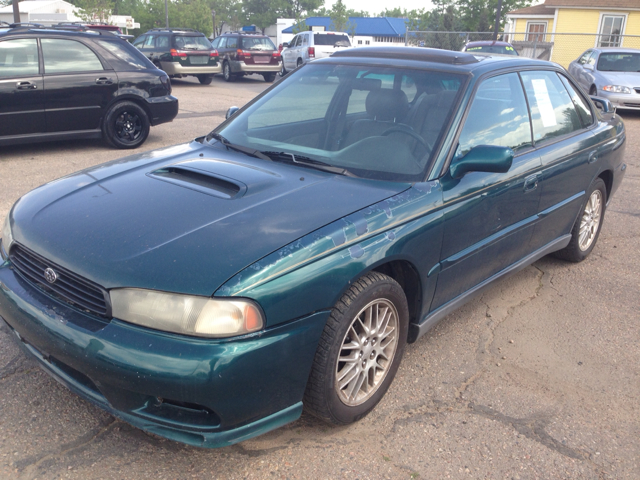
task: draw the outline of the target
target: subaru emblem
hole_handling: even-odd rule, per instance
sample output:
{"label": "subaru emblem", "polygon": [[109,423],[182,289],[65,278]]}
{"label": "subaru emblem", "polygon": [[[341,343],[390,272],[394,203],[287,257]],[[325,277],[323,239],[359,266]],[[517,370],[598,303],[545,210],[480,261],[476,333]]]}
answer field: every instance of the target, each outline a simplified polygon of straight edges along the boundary
{"label": "subaru emblem", "polygon": [[51,268],[47,268],[44,272],[45,279],[50,283],[52,284],[57,280],[58,276],[56,272],[52,269]]}

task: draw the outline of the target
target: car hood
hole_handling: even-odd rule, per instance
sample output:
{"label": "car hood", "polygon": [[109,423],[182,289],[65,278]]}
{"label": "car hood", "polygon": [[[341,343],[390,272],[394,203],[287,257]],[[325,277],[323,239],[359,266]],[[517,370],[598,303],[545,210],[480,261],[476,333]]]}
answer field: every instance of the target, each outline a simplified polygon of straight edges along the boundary
{"label": "car hood", "polygon": [[626,86],[631,88],[640,86],[640,72],[618,72],[600,71],[598,72],[608,84],[615,85]]}
{"label": "car hood", "polygon": [[51,261],[108,288],[135,287],[209,296],[230,277],[277,249],[335,220],[407,189],[409,184],[376,181],[340,176],[302,167],[260,160],[219,148],[193,143],[133,156],[78,172],[40,187],[21,198],[12,209],[14,239]]}

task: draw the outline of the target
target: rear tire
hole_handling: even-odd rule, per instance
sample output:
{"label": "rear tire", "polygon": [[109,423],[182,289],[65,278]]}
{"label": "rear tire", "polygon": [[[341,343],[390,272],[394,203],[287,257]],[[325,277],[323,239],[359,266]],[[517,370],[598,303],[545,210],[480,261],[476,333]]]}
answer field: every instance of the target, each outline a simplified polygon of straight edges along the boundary
{"label": "rear tire", "polygon": [[296,68],[299,68],[303,63],[303,61],[300,57],[297,61]]}
{"label": "rear tire", "polygon": [[234,76],[231,72],[229,63],[228,62],[224,62],[223,67],[223,77],[225,81],[230,82],[234,81],[235,77]]}
{"label": "rear tire", "polygon": [[571,239],[569,245],[563,249],[554,253],[555,257],[572,262],[580,262],[587,258],[592,251],[596,244],[603,224],[606,204],[607,192],[604,181],[599,177],[593,183],[587,194],[587,199],[580,212],[581,212],[574,225],[571,232]]}
{"label": "rear tire", "polygon": [[399,366],[406,345],[409,315],[406,297],[400,285],[390,277],[377,272],[369,272],[355,281],[333,308],[320,339],[304,396],[304,407],[310,413],[328,422],[336,424],[349,424],[363,418],[378,404],[391,384]]}
{"label": "rear tire", "polygon": [[211,74],[198,74],[197,77],[200,83],[204,85],[209,85],[211,84],[213,79],[213,75]]}
{"label": "rear tire", "polygon": [[284,64],[284,60],[283,60],[280,72],[279,73],[280,76],[282,77],[286,76],[288,72],[287,71]]}
{"label": "rear tire", "polygon": [[150,129],[150,121],[144,109],[134,102],[128,101],[124,101],[115,104],[107,112],[103,125],[103,135],[106,141],[113,147],[124,149],[131,149],[139,147],[147,139]]}
{"label": "rear tire", "polygon": [[275,82],[274,81],[277,75],[274,73],[264,73],[263,76],[264,80],[269,83]]}

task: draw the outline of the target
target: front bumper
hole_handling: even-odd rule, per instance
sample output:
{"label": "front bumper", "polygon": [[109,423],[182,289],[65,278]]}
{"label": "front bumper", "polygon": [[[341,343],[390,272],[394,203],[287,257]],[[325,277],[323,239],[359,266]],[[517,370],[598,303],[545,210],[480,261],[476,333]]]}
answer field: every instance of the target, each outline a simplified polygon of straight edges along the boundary
{"label": "front bumper", "polygon": [[8,261],[0,265],[0,314],[12,335],[26,352],[34,356],[45,370],[77,394],[138,428],[178,441],[201,447],[222,447],[256,436],[297,419],[303,410],[301,401],[319,338],[329,313],[322,312],[261,332],[232,340],[194,338],[168,334],[138,327],[114,319],[108,322],[91,317],[43,293],[18,274]]}
{"label": "front bumper", "polygon": [[608,99],[613,105],[617,109],[640,110],[640,94],[634,92],[630,94],[611,93],[599,89],[596,94],[600,97]]}
{"label": "front bumper", "polygon": [[230,69],[232,73],[244,73],[248,74],[257,73],[261,74],[264,73],[277,73],[281,71],[281,64],[280,62],[274,65],[272,64],[247,64],[242,61],[230,61]]}
{"label": "front bumper", "polygon": [[171,62],[161,61],[161,68],[169,75],[179,75],[218,74],[222,72],[222,66],[219,61],[216,66],[184,66],[177,62],[169,61]]}
{"label": "front bumper", "polygon": [[150,122],[152,126],[155,126],[164,123],[170,122],[177,116],[179,109],[179,102],[177,98],[171,95],[168,95],[160,97],[150,97],[146,98],[147,106],[151,114],[150,117]]}

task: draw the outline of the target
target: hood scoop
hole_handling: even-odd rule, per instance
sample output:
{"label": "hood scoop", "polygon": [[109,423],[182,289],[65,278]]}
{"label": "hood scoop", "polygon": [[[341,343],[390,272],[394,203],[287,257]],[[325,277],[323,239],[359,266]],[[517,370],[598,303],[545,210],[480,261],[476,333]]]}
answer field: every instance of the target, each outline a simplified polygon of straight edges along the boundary
{"label": "hood scoop", "polygon": [[164,167],[146,174],[148,177],[160,180],[216,197],[229,200],[241,197],[246,192],[247,186],[243,183],[233,179],[214,173],[183,164],[177,164]]}

